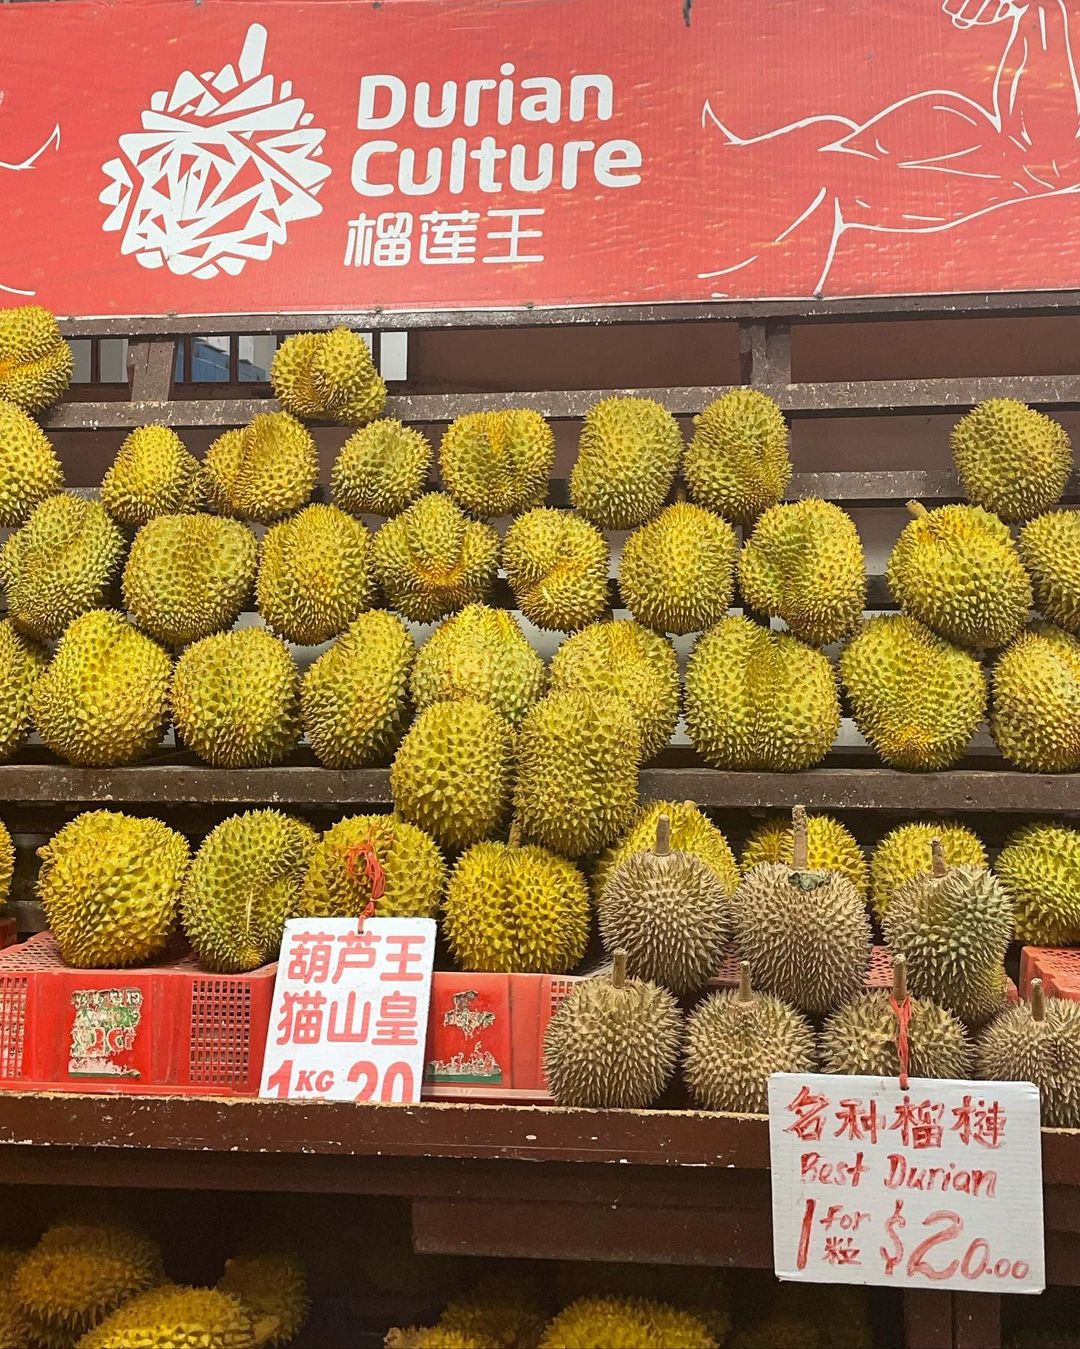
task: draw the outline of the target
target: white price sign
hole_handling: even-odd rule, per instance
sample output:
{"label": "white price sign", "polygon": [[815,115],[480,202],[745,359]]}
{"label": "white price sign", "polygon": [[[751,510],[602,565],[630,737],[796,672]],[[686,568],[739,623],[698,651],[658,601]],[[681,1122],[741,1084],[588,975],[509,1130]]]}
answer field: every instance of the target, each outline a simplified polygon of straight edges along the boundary
{"label": "white price sign", "polygon": [[260,1096],[283,1099],[417,1102],[420,1097],[436,935],[435,920],[415,918],[291,919],[285,926],[263,1068]]}
{"label": "white price sign", "polygon": [[1033,1084],[912,1079],[904,1090],[895,1078],[776,1073],[769,1081],[769,1102],[775,1271],[780,1279],[1006,1293],[1040,1293],[1045,1286],[1039,1093]]}

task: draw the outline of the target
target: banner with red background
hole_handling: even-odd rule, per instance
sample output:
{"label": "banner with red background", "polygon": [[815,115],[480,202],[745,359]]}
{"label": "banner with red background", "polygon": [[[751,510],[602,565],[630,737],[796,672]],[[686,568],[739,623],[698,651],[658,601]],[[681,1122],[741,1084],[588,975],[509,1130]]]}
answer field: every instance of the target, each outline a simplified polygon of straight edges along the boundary
{"label": "banner with red background", "polygon": [[64,315],[198,315],[367,309],[439,309],[1080,288],[1080,75],[1080,2],[1064,0],[836,0],[832,3],[695,0],[686,23],[683,0],[330,0],[152,0],[0,4],[0,305],[31,296]]}

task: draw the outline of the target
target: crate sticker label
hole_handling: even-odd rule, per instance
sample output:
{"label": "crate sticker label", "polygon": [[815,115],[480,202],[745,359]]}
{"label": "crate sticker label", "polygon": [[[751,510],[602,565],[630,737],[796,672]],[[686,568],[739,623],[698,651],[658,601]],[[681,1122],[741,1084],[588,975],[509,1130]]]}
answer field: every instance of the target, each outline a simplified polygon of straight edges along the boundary
{"label": "crate sticker label", "polygon": [[420,1096],[436,934],[435,920],[418,918],[292,919],[285,927],[266,1048],[260,1096],[281,1099],[417,1102]]}
{"label": "crate sticker label", "polygon": [[450,995],[450,1004],[435,1025],[432,1048],[435,1054],[426,1065],[425,1078],[428,1083],[437,1084],[497,1086],[503,1082],[504,1070],[490,1042],[505,1039],[505,1028],[498,1025],[498,1001],[474,988],[453,989]]}
{"label": "crate sticker label", "polygon": [[130,1063],[142,1016],[143,993],[138,987],[76,990],[72,995],[73,1016],[68,1070],[71,1077],[92,1078],[139,1078],[141,1072]]}
{"label": "crate sticker label", "polygon": [[1032,1084],[911,1079],[904,1090],[895,1078],[775,1073],[769,1083],[774,1262],[777,1276],[788,1280],[1007,1293],[1039,1293],[1045,1288],[1039,1090]]}

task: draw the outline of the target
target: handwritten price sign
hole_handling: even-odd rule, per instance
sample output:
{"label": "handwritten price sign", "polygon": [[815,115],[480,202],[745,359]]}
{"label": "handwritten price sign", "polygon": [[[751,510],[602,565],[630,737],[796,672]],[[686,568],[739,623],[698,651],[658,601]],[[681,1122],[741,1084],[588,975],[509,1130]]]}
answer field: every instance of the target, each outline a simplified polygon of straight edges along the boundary
{"label": "handwritten price sign", "polygon": [[361,927],[355,918],[294,920],[286,923],[263,1069],[261,1096],[283,1099],[414,1102],[419,1101],[436,932],[435,920],[412,918],[368,918]]}
{"label": "handwritten price sign", "polygon": [[894,1078],[777,1074],[770,1077],[769,1096],[775,1271],[781,1279],[907,1287],[951,1288],[998,1293],[1039,1293],[1045,1287],[1039,1097],[1033,1084],[911,1079],[905,1091]]}

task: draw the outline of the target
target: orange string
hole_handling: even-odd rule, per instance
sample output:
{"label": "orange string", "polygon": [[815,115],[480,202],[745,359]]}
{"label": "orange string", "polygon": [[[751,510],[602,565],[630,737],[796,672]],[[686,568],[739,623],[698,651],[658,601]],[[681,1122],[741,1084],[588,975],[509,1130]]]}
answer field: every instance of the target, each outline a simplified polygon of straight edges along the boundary
{"label": "orange string", "polygon": [[[360,930],[363,931],[363,922],[375,914],[377,901],[382,898],[385,890],[385,872],[379,860],[374,844],[369,839],[348,849],[345,855],[346,872],[349,879],[358,884],[364,882],[370,886],[370,897],[366,907],[360,918]],[[360,874],[360,863],[363,863],[363,875]]]}
{"label": "orange string", "polygon": [[910,996],[906,997],[901,1005],[897,1003],[895,996],[891,996],[889,1005],[897,1017],[898,1029],[896,1044],[900,1067],[900,1085],[902,1090],[907,1090],[909,1086],[909,1027],[912,1011]]}

